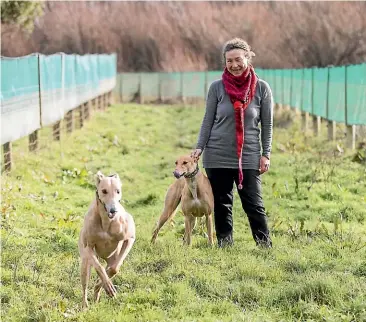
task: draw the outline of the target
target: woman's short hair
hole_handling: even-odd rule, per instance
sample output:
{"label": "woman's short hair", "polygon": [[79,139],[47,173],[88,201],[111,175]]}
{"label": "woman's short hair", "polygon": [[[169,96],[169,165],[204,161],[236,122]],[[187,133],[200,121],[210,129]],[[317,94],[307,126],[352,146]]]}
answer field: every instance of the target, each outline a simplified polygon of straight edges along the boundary
{"label": "woman's short hair", "polygon": [[226,52],[230,51],[234,49],[240,49],[244,50],[245,56],[249,61],[250,63],[255,54],[251,49],[247,42],[240,38],[233,38],[225,43],[222,53],[225,62],[226,56],[225,58]]}

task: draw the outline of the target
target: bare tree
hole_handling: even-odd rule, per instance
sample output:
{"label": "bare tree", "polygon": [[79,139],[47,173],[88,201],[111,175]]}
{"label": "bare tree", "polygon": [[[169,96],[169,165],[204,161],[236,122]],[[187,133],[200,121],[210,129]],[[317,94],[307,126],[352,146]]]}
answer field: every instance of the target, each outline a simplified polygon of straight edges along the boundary
{"label": "bare tree", "polygon": [[366,19],[362,16],[366,8],[366,4],[361,2],[203,2],[108,2],[76,1],[54,2],[48,1],[44,7],[44,14],[35,20],[34,32],[29,36],[20,29],[6,24],[2,24],[2,53],[11,56],[22,55],[37,51],[47,54],[59,52],[84,54],[89,53],[118,52],[118,70],[123,71],[183,71],[216,70],[222,68],[221,48],[224,42],[233,37],[241,37],[247,40],[256,54],[254,65],[264,68],[286,68],[337,65],[364,62],[366,58]]}
{"label": "bare tree", "polygon": [[366,9],[365,3],[358,2],[352,3],[346,3],[338,2],[330,4],[326,2],[316,2],[312,3],[304,2],[299,2],[292,5],[291,10],[283,3],[277,5],[274,11],[277,18],[276,24],[278,31],[282,36],[281,43],[278,50],[283,53],[290,66],[305,67],[350,64],[363,62],[366,57],[366,20],[364,17]]}

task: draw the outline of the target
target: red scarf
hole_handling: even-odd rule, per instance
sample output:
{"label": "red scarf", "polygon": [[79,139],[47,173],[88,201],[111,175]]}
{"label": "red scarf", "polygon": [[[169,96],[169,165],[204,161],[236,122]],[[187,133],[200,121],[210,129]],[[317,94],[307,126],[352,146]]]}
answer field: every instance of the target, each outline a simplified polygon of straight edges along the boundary
{"label": "red scarf", "polygon": [[247,69],[239,76],[234,76],[225,68],[222,78],[224,86],[226,92],[229,96],[234,108],[235,112],[236,131],[237,149],[237,154],[239,161],[239,180],[238,189],[242,189],[243,174],[242,167],[242,154],[244,142],[244,112],[252,100],[255,94],[256,89],[257,81],[258,80],[253,67],[250,64]]}

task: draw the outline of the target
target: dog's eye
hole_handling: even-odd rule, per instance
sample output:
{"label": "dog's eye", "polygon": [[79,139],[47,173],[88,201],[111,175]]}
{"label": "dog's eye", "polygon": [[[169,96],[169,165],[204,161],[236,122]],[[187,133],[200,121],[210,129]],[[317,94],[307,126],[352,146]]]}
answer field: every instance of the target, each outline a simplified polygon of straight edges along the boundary
{"label": "dog's eye", "polygon": [[117,194],[120,194],[120,190],[116,189],[118,190],[116,190]]}
{"label": "dog's eye", "polygon": [[176,165],[179,163],[176,161],[175,164]]}
{"label": "dog's eye", "polygon": [[189,162],[185,161],[184,160],[183,165],[185,165]]}
{"label": "dog's eye", "polygon": [[103,194],[107,194],[108,193],[106,189],[103,189],[102,192]]}

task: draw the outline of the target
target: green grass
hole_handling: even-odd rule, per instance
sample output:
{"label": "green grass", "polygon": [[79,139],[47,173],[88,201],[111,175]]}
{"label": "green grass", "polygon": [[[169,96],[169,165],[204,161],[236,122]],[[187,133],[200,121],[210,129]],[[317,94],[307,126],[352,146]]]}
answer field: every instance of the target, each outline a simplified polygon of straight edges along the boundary
{"label": "green grass", "polygon": [[[182,246],[184,222],[180,212],[175,218],[175,222],[163,227],[155,246],[150,246],[151,233],[162,209],[167,186],[175,180],[172,173],[176,156],[189,152],[194,146],[204,110],[199,108],[166,106],[143,106],[130,104],[113,106],[105,113],[98,114],[82,129],[76,131],[61,143],[54,142],[37,154],[23,154],[26,142],[21,140],[14,145],[15,169],[9,174],[2,176],[1,253],[1,289],[2,321],[366,321],[366,166],[352,161],[352,154],[337,155],[334,145],[301,133],[296,122],[286,128],[275,127],[271,170],[263,176],[263,196],[268,213],[274,246],[272,250],[258,249],[252,239],[246,216],[241,209],[237,194],[234,206],[235,246],[230,249],[209,249],[201,227],[196,228],[191,249]],[[84,215],[95,193],[93,174],[99,169],[106,174],[118,172],[123,181],[123,205],[134,216],[137,230],[137,240],[114,282],[118,290],[117,299],[108,299],[104,292],[99,304],[91,303],[88,311],[82,311],[77,242]],[[90,289],[97,280],[94,271]]]}

